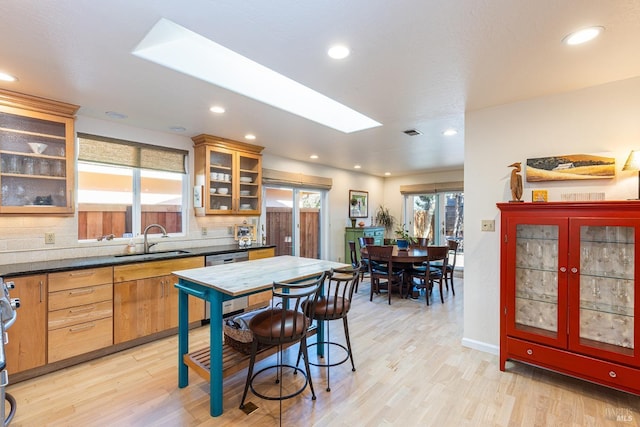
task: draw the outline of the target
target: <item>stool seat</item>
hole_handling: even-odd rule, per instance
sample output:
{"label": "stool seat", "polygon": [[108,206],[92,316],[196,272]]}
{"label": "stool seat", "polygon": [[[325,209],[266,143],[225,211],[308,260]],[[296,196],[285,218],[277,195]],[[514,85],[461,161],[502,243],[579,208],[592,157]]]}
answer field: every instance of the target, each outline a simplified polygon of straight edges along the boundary
{"label": "stool seat", "polygon": [[301,312],[296,312],[291,310],[275,309],[262,312],[253,317],[249,323],[249,327],[258,341],[267,344],[282,344],[300,340],[306,332],[310,325],[308,318]]}

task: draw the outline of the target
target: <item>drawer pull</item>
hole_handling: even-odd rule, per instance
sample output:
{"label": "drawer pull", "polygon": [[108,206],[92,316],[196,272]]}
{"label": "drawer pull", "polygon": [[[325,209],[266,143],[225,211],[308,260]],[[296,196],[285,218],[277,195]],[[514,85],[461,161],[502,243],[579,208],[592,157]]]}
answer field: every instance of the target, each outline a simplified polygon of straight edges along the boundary
{"label": "drawer pull", "polygon": [[90,294],[96,291],[95,290],[94,288],[86,288],[84,289],[73,290],[69,291],[69,295],[72,296]]}
{"label": "drawer pull", "polygon": [[81,271],[73,272],[69,274],[72,277],[81,277],[90,276],[94,274],[94,271],[90,270],[86,271]]}
{"label": "drawer pull", "polygon": [[94,305],[90,305],[88,306],[75,307],[70,309],[69,308],[69,313],[72,314],[78,313],[87,312],[95,310],[96,306]]}
{"label": "drawer pull", "polygon": [[531,349],[527,349],[526,353],[529,355],[533,355],[533,350]]}
{"label": "drawer pull", "polygon": [[616,372],[615,371],[611,371],[610,370],[609,375],[612,378],[616,378],[617,376]]}
{"label": "drawer pull", "polygon": [[79,332],[90,329],[95,327],[95,324],[93,323],[88,323],[90,324],[85,324],[76,326],[69,328],[69,332],[73,333],[75,332]]}

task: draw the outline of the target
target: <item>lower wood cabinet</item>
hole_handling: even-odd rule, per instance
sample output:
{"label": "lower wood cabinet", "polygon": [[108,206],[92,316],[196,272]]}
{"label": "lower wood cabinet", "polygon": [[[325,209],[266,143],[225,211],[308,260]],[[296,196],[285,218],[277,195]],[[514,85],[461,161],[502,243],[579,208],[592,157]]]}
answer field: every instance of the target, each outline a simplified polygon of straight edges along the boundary
{"label": "lower wood cabinet", "polygon": [[8,277],[3,278],[5,282],[13,281],[16,287],[10,291],[11,298],[20,298],[21,304],[17,312],[17,318],[14,324],[7,330],[8,341],[4,346],[7,369],[10,375],[42,366],[46,364],[47,322],[47,275],[22,276],[14,278]]}
{"label": "lower wood cabinet", "polygon": [[[114,344],[118,344],[176,327],[178,323],[178,292],[174,285],[178,279],[170,272],[185,269],[204,267],[204,257],[191,257],[160,261],[155,261],[118,266],[114,267]],[[204,318],[204,301],[189,295],[189,304],[190,322],[195,322]]]}
{"label": "lower wood cabinet", "polygon": [[87,269],[54,273],[49,274],[48,281],[48,363],[56,362],[64,359],[113,345],[113,300],[112,267],[103,268]]}

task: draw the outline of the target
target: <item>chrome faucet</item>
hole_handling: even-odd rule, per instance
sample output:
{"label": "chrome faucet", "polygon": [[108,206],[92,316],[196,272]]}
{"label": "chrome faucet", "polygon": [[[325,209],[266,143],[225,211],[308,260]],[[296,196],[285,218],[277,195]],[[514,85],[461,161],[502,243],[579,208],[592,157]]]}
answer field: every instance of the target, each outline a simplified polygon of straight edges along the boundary
{"label": "chrome faucet", "polygon": [[158,224],[150,224],[145,228],[143,233],[144,237],[144,254],[148,254],[151,247],[157,244],[158,242],[153,243],[149,243],[148,240],[148,233],[149,229],[156,227],[161,229],[162,233],[162,237],[165,238],[169,237],[167,233],[165,228],[162,225]]}

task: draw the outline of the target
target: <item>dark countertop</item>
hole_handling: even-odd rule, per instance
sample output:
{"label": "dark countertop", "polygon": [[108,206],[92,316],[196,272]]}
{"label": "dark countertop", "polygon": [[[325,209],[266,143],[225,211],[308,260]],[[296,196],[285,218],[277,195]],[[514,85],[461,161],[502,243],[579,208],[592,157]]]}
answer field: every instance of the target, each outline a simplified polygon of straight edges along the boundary
{"label": "dark countertop", "polygon": [[7,265],[0,265],[0,277],[18,276],[35,274],[39,274],[62,271],[86,268],[91,268],[122,265],[134,263],[198,256],[216,255],[228,253],[247,252],[251,250],[276,247],[274,245],[253,245],[249,248],[239,248],[237,244],[232,245],[226,245],[190,248],[184,249],[184,253],[176,253],[179,250],[167,251],[167,253],[124,255],[111,255],[94,257],[61,259],[53,261],[41,261]]}

